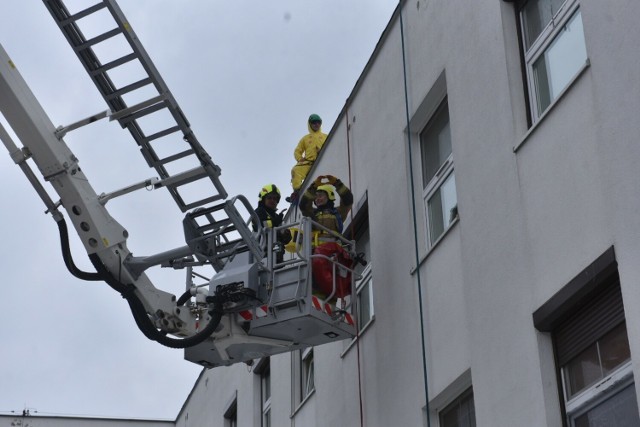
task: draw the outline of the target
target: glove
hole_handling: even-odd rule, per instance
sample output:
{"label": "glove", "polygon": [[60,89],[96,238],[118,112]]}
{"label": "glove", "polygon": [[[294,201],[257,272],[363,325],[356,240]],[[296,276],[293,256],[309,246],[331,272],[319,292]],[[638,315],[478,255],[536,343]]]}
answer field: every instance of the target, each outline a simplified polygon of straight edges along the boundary
{"label": "glove", "polygon": [[327,177],[323,176],[318,176],[314,181],[314,186],[317,186],[315,187],[322,185],[322,179]]}
{"label": "glove", "polygon": [[281,243],[285,245],[291,241],[292,239],[291,233],[290,233],[289,229],[283,229],[285,230],[280,230],[278,233],[278,239]]}
{"label": "glove", "polygon": [[337,181],[338,181],[336,177],[331,175],[324,176],[326,177],[330,185],[335,185]]}

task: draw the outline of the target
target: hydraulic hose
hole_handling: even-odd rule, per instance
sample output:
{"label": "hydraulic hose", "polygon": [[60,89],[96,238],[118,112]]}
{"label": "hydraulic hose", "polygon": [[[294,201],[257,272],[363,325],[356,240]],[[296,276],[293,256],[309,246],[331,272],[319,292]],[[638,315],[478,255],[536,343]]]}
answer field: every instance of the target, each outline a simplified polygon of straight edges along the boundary
{"label": "hydraulic hose", "polygon": [[166,333],[157,329],[149,317],[140,299],[136,294],[136,287],[132,284],[126,285],[114,278],[112,274],[108,271],[96,253],[88,255],[100,278],[99,280],[104,280],[108,285],[121,294],[123,298],[127,300],[136,324],[142,333],[148,338],[170,348],[188,348],[199,344],[209,338],[216,329],[220,323],[224,313],[222,299],[213,296],[213,308],[209,312],[211,319],[204,329],[192,336],[185,338],[173,338],[166,335]]}
{"label": "hydraulic hose", "polygon": [[192,296],[190,290],[187,290],[186,292],[181,295],[177,301],[176,305],[179,306],[183,306]]}
{"label": "hydraulic hose", "polygon": [[90,272],[81,271],[74,263],[70,248],[69,241],[68,230],[65,219],[61,218],[57,223],[59,231],[63,260],[67,268],[72,275],[82,280],[91,281],[99,281],[103,280],[99,274]]}
{"label": "hydraulic hose", "polygon": [[[179,339],[169,337],[163,332],[157,329],[147,314],[144,306],[135,292],[136,288],[132,285],[126,285],[115,279],[105,267],[96,254],[89,255],[90,260],[96,269],[96,273],[82,271],[74,263],[70,248],[67,223],[63,218],[57,221],[59,231],[63,260],[68,270],[74,277],[88,281],[104,281],[126,299],[129,305],[136,324],[143,334],[149,339],[171,348],[186,348],[194,346],[206,340],[217,328],[223,315],[222,301],[214,297],[213,308],[209,313],[212,319],[203,330],[190,337]],[[190,297],[187,291],[178,301],[178,306],[184,305]]]}

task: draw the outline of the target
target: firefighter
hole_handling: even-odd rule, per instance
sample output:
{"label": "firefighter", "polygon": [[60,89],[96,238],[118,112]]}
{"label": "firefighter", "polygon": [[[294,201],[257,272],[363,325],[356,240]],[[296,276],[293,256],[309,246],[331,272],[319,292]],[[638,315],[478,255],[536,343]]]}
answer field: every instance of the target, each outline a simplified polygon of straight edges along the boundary
{"label": "firefighter", "polygon": [[[343,221],[353,205],[353,196],[349,188],[337,178],[331,175],[317,177],[301,198],[299,205],[302,215],[309,217],[322,226],[338,234],[343,231]],[[350,269],[354,263],[347,251],[341,246],[340,241],[335,235],[322,229],[317,229],[318,235],[318,243],[313,252],[315,256],[312,262],[314,294],[324,299],[332,295],[331,299],[336,298],[343,298],[351,293],[351,275],[348,270],[344,270],[334,278],[334,262]],[[335,207],[336,191],[340,197],[340,204]],[[336,272],[340,273],[340,268],[335,268]]]}
{"label": "firefighter", "polygon": [[[280,191],[275,184],[268,184],[263,186],[259,193],[259,200],[258,205],[255,211],[263,226],[269,228],[279,227],[283,221],[284,212],[277,213],[277,206],[281,197]],[[276,248],[277,258],[277,262],[281,262],[283,258],[282,248],[291,240],[291,235],[288,229],[278,230],[276,237],[278,247]],[[254,231],[258,228],[254,225]]]}
{"label": "firefighter", "polygon": [[287,201],[293,203],[297,201],[299,190],[314,162],[323,146],[327,136],[321,129],[322,121],[321,117],[316,114],[311,114],[307,122],[309,133],[301,138],[294,151],[294,157],[297,163],[291,170],[291,183],[293,191],[290,197],[287,197]]}

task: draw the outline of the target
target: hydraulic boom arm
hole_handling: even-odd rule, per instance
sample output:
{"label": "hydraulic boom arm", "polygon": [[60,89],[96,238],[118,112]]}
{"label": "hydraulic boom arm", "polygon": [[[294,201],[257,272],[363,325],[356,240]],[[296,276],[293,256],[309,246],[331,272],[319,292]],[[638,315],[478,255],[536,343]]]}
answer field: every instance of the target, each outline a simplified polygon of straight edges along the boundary
{"label": "hydraulic boom arm", "polygon": [[[185,348],[186,359],[208,367],[231,364],[302,347],[351,337],[356,333],[352,313],[354,306],[349,297],[343,298],[341,309],[311,299],[312,249],[308,239],[298,242],[296,253],[290,260],[278,264],[274,251],[276,230],[264,229],[248,200],[241,195],[229,199],[219,179],[220,169],[197,139],[184,115],[115,0],[102,0],[89,8],[71,13],[61,0],[42,0],[109,108],[66,126],[55,127],[5,51],[0,44],[0,112],[19,141],[14,140],[0,121],[0,138],[14,161],[23,171],[59,227],[64,261],[70,272],[81,280],[103,280],[127,300],[138,328],[149,338],[172,348]],[[64,138],[68,133],[102,119],[116,122],[132,136],[148,166],[156,171],[157,176],[106,194],[94,190]],[[127,246],[128,231],[111,216],[105,205],[109,200],[132,193],[141,188],[166,189],[185,216],[182,223],[186,245],[150,256],[134,256]],[[187,290],[178,297],[155,286],[145,272],[155,266],[185,269],[187,273]],[[86,272],[78,269],[72,260],[63,208],[70,219],[96,271]],[[109,30],[90,39],[83,35],[83,19],[95,13],[107,18]],[[116,38],[123,47],[122,56],[102,62],[93,47]],[[110,73],[134,62],[145,74],[123,84],[115,85]],[[186,189],[194,184],[206,184],[207,189],[195,200],[188,200]],[[206,285],[194,286],[192,277],[208,278],[212,275],[196,273],[197,268],[213,270],[213,277]],[[333,262],[334,276],[351,274],[350,267]],[[298,224],[302,235],[311,236],[311,222],[304,220]],[[52,186],[60,200],[52,200],[41,179]],[[338,240],[355,255],[353,243],[336,234]],[[173,149],[172,153],[159,155],[156,144]],[[30,167],[34,163],[41,178]]]}

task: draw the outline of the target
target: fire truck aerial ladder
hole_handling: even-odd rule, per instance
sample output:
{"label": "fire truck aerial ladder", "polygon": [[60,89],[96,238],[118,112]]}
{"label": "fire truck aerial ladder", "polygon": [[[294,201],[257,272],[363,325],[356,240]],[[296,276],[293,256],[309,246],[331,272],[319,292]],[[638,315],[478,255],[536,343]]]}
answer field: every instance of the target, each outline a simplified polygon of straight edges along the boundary
{"label": "fire truck aerial ladder", "polygon": [[[337,309],[330,294],[322,301],[312,294],[312,247],[310,236],[318,225],[307,219],[280,228],[296,226],[295,254],[284,261],[278,261],[276,233],[280,230],[262,227],[249,202],[243,195],[229,198],[219,178],[221,171],[197,139],[188,122],[115,0],[103,0],[88,8],[71,13],[62,0],[42,0],[107,105],[106,110],[65,126],[55,127],[29,88],[4,48],[0,44],[0,112],[18,141],[0,124],[0,137],[14,162],[20,167],[58,225],[64,261],[70,272],[79,279],[104,281],[126,299],[138,327],[146,337],[169,347],[185,349],[185,359],[206,367],[227,365],[352,337],[356,334],[354,298],[344,297]],[[130,133],[148,166],[154,169],[157,176],[108,193],[98,194],[92,187],[64,138],[67,133],[102,119],[116,122]],[[183,215],[184,246],[148,256],[134,256],[127,246],[128,231],[111,216],[106,206],[109,200],[126,195],[130,197],[141,188],[167,189]],[[178,297],[157,287],[145,272],[151,267],[170,267],[186,270],[186,291]],[[68,241],[68,231],[62,208],[71,221],[96,271],[82,271],[74,263]],[[115,85],[110,73],[133,63],[143,70],[145,75],[123,85]],[[108,21],[107,31],[89,39],[83,35],[83,19],[92,16]],[[103,62],[98,54],[100,43],[117,40],[124,48],[121,56]],[[195,183],[211,189],[198,200],[188,200],[186,188]],[[334,277],[354,272],[331,259]],[[336,235],[343,245],[355,256],[354,242]],[[147,130],[148,122],[159,122],[161,116],[162,130]],[[173,150],[170,154],[159,154],[158,143]],[[47,189],[49,184],[60,199],[54,202]],[[193,277],[207,278],[206,284],[194,285]],[[30,164],[35,164],[42,177],[37,176]]]}

